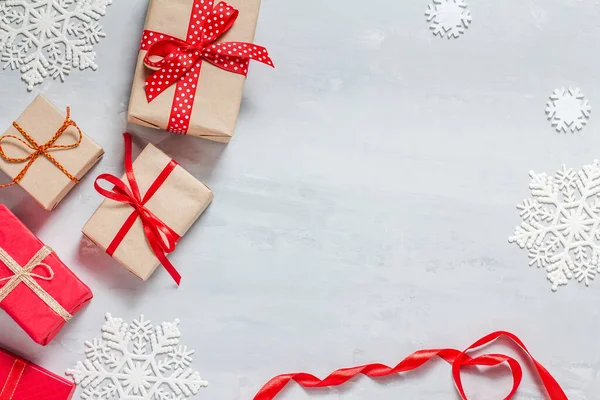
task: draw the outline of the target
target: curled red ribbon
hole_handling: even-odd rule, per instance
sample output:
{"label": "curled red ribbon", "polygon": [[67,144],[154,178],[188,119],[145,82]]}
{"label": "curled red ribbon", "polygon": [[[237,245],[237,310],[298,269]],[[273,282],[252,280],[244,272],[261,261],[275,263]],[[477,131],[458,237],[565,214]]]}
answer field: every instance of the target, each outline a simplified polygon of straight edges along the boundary
{"label": "curled red ribbon", "polygon": [[522,368],[517,360],[509,356],[501,354],[485,354],[474,357],[468,356],[468,352],[488,345],[502,336],[506,337],[519,346],[532,361],[548,394],[550,400],[567,400],[567,397],[558,383],[540,363],[536,361],[521,340],[511,332],[499,331],[488,335],[479,340],[462,352],[454,349],[443,349],[421,350],[410,355],[393,368],[380,364],[370,364],[362,366],[337,370],[322,380],[310,374],[304,373],[285,374],[275,377],[262,387],[256,395],[253,400],[271,400],[292,380],[306,388],[321,388],[342,385],[357,375],[362,374],[372,378],[377,378],[410,371],[417,369],[437,356],[452,365],[452,374],[458,392],[462,400],[468,400],[464,390],[461,378],[461,368],[482,366],[491,367],[507,363],[513,376],[513,385],[511,391],[503,400],[510,400],[517,391],[523,376]]}
{"label": "curled red ribbon", "polygon": [[[130,134],[125,133],[125,168],[128,186],[116,176],[108,174],[102,174],[97,177],[94,185],[98,193],[112,200],[131,205],[133,211],[123,225],[107,249],[107,253],[112,256],[137,219],[141,219],[147,240],[153,251],[163,266],[179,286],[182,277],[167,258],[166,254],[173,252],[180,237],[177,233],[168,226],[153,213],[144,206],[157,191],[178,164],[172,159],[159,175],[142,198],[137,181],[134,175],[132,157],[132,143]],[[115,186],[110,190],[105,189],[100,186],[99,181],[105,181]]]}
{"label": "curled red ribbon", "polygon": [[144,60],[145,66],[156,71],[145,80],[147,101],[151,102],[173,84],[177,84],[167,130],[176,133],[187,133],[192,106],[197,87],[201,66],[203,60],[229,72],[246,76],[251,59],[274,67],[266,48],[248,42],[217,42],[234,24],[240,12],[226,2],[220,2],[215,6],[213,0],[193,0],[187,35],[185,40],[159,32],[147,30],[143,32],[141,50],[147,50]]}

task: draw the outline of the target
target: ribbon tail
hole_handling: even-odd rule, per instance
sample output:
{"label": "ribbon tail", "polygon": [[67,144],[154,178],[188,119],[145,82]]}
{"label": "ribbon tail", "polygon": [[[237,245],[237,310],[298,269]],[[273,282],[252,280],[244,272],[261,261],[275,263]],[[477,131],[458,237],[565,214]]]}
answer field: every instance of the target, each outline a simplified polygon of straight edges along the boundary
{"label": "ribbon tail", "polygon": [[258,52],[256,56],[252,54],[249,58],[252,60],[260,62],[273,68],[275,68],[274,64],[266,48],[262,46],[256,46],[255,44],[255,48],[256,47]]}
{"label": "ribbon tail", "polygon": [[168,259],[163,251],[159,248],[155,248],[153,244],[153,248],[157,257],[165,269],[173,279],[178,287],[181,282],[181,275],[173,265]]}
{"label": "ribbon tail", "polygon": [[207,17],[207,22],[203,25],[206,30],[205,37],[206,42],[211,43],[215,41],[227,32],[233,26],[239,15],[239,11],[234,7],[225,2],[219,2],[213,9],[212,4],[207,5],[207,7],[212,8]]}
{"label": "ribbon tail", "polygon": [[[158,260],[171,276],[177,285],[178,287],[181,283],[181,276],[175,267],[171,263],[167,257],[167,252],[173,251],[175,248],[175,244],[174,240],[171,249],[164,249],[160,244],[161,237],[158,228],[152,226],[150,220],[155,219],[153,214],[150,213],[146,214],[140,213],[144,227],[144,231],[154,254]],[[176,235],[175,232],[172,233]],[[171,232],[173,231],[167,230]]]}
{"label": "ribbon tail", "polygon": [[[485,336],[474,343],[461,354],[459,358],[464,357],[468,351],[474,350],[488,345],[495,341],[501,337],[506,337],[522,349],[525,353],[532,361],[551,400],[569,400],[561,387],[558,383],[545,367],[536,360],[522,341],[513,333],[506,331],[497,331]],[[453,366],[453,374],[455,369],[460,368],[459,366]]]}
{"label": "ribbon tail", "polygon": [[217,44],[217,48],[219,45],[223,46],[222,53],[225,55],[229,55],[229,51],[233,49],[233,55],[243,57],[249,60],[252,60],[260,62],[270,66],[274,67],[273,61],[270,57],[267,49],[263,46],[252,43],[246,42],[225,42],[223,43]]}
{"label": "ribbon tail", "polygon": [[451,364],[455,361],[460,354],[460,351],[453,349],[433,349],[429,350],[421,350],[412,354],[400,362],[396,367],[392,368],[382,364],[369,364],[357,367],[341,369],[335,371],[322,380],[310,374],[306,373],[283,374],[272,379],[260,389],[253,400],[273,400],[277,395],[290,381],[294,381],[304,388],[322,388],[342,385],[359,374],[372,378],[378,378],[410,371],[417,369],[434,358],[438,357]]}
{"label": "ribbon tail", "polygon": [[274,68],[274,64],[270,57],[266,48],[252,43],[240,42],[222,42],[213,44],[205,48],[203,58],[208,62],[226,71],[242,75],[247,77],[249,62],[254,60]]}
{"label": "ribbon tail", "polygon": [[149,77],[146,80],[145,92],[148,103],[150,103],[167,89],[168,86],[162,85],[163,81],[159,77],[160,75],[164,76],[165,70],[159,70]]}
{"label": "ribbon tail", "polygon": [[[276,377],[272,379],[263,386],[256,395],[253,400],[270,400],[274,399],[277,394],[282,391],[287,384],[299,374],[284,374]],[[317,380],[319,379],[311,375],[307,375],[305,378],[311,377]]]}

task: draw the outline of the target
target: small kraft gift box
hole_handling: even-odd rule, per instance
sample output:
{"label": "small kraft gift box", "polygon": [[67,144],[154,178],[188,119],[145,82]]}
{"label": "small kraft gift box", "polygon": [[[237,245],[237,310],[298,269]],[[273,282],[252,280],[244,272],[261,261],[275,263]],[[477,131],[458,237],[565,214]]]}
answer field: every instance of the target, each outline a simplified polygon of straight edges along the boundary
{"label": "small kraft gift box", "polygon": [[[138,277],[146,281],[161,263],[178,285],[182,277],[167,258],[167,254],[175,250],[176,244],[213,200],[213,193],[207,186],[195,178],[164,153],[149,143],[132,164],[132,143],[130,134],[124,134],[125,142],[125,175],[120,179],[112,175],[102,174],[97,178],[95,184],[96,190],[106,198],[85,225],[81,232]],[[101,186],[101,182],[107,182],[112,188],[107,190]]]}
{"label": "small kraft gift box", "polygon": [[4,349],[0,348],[0,400],[69,400],[72,398],[76,388],[75,384],[32,363],[12,354]]}
{"label": "small kraft gift box", "polygon": [[181,134],[187,134],[225,143],[229,142],[234,132],[241,102],[243,89],[250,61],[254,60],[274,67],[265,47],[253,44],[261,0],[232,0],[216,3],[212,0],[150,0],[131,95],[128,115],[129,122]]}
{"label": "small kraft gift box", "polygon": [[0,307],[38,344],[45,345],[49,343],[66,323],[93,297],[91,290],[66,266],[50,248],[42,243],[6,206],[0,204]]}
{"label": "small kraft gift box", "polygon": [[38,95],[34,100],[0,138],[0,168],[12,179],[11,183],[0,185],[1,188],[18,184],[24,189],[46,210],[52,210],[104,154],[103,149],[82,132],[70,115],[70,108],[64,115],[42,96]]}

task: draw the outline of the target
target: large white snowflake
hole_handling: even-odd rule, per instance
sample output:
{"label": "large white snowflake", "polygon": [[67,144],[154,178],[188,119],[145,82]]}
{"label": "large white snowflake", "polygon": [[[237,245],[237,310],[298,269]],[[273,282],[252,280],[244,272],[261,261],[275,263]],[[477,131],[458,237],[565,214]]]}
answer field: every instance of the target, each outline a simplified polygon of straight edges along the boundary
{"label": "large white snowflake", "polygon": [[571,278],[589,285],[599,271],[600,241],[600,163],[596,160],[593,164],[584,166],[581,170],[575,171],[563,165],[553,177],[542,173],[530,172],[531,181],[530,186],[532,197],[525,200],[518,208],[523,221],[515,230],[514,236],[509,237],[509,242],[516,243],[522,248],[527,248],[529,252],[530,266],[536,266],[545,269],[555,292],[560,285],[566,285]]}
{"label": "large white snowflake", "polygon": [[179,321],[165,322],[155,327],[142,316],[130,324],[124,323],[122,319],[106,314],[106,321],[102,328],[102,339],[94,339],[85,343],[86,359],[66,372],[84,389],[81,398],[87,400],[182,400],[198,393],[201,387],[205,387],[209,384],[202,380],[199,374],[191,369],[193,351],[179,345],[180,341]]}
{"label": "large white snowflake", "polygon": [[463,0],[433,0],[426,12],[427,20],[430,24],[430,28],[434,35],[438,35],[443,38],[445,36],[449,39],[456,38],[465,33],[472,21],[471,13],[467,8],[467,3]]}
{"label": "large white snowflake", "polygon": [[570,128],[571,132],[583,129],[589,119],[591,111],[591,107],[588,101],[578,88],[570,88],[567,90],[564,88],[554,90],[546,106],[546,114],[552,125],[559,132],[567,132]]}
{"label": "large white snowflake", "polygon": [[105,35],[97,21],[106,13],[107,6],[111,4],[113,0],[0,0],[0,51],[3,68],[19,69],[23,80],[27,83],[29,90],[42,83],[47,76],[64,81],[66,75],[70,73],[72,68],[87,69],[85,68],[97,69],[93,47]]}

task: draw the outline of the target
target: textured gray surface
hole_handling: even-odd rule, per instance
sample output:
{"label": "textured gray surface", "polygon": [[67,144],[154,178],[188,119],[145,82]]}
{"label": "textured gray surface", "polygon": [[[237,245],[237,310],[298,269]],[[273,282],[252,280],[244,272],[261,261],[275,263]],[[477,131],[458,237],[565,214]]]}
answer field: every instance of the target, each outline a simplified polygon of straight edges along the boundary
{"label": "textured gray surface", "polygon": [[[450,41],[431,36],[424,18],[427,1],[264,0],[256,41],[269,48],[278,69],[254,66],[248,80],[236,137],[228,146],[132,127],[139,148],[146,140],[156,144],[214,190],[215,201],[170,257],[185,277],[178,290],[163,270],[144,284],[81,238],[80,229],[102,199],[93,189],[93,177],[101,172],[122,173],[122,141],[129,90],[146,6],[146,0],[116,0],[102,22],[108,35],[97,47],[99,72],[74,72],[64,84],[48,80],[39,90],[60,106],[72,105],[74,118],[107,152],[103,160],[52,214],[44,212],[18,188],[0,191],[0,197],[93,288],[95,299],[46,349],[33,344],[5,315],[0,315],[0,345],[14,349],[54,371],[63,371],[83,357],[83,341],[98,335],[105,311],[130,319],[142,313],[156,323],[180,317],[184,343],[197,350],[195,366],[210,384],[197,398],[249,400],[266,380],[277,373],[305,370],[322,375],[336,368],[375,361],[393,364],[418,347],[465,346],[489,331],[503,328],[517,332],[563,385],[571,399],[595,399],[600,391],[598,344],[600,287],[571,284],[554,295],[543,271],[528,268],[526,253],[506,241],[519,221],[515,205],[528,195],[528,170],[552,172],[564,163],[577,168],[596,159],[600,144],[596,114],[581,134],[556,134],[544,117],[544,102],[555,87],[579,85],[595,108],[599,103],[598,49],[600,0],[470,0],[474,24],[460,40]],[[308,394],[294,386],[280,399],[454,399],[449,367],[439,362],[422,372],[375,383],[363,378],[339,391]],[[33,98],[15,72],[0,72],[0,117],[7,126]],[[475,399],[501,398],[510,385],[507,377],[500,374],[497,381],[468,375],[468,386]],[[529,374],[518,400],[544,399]]]}

